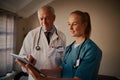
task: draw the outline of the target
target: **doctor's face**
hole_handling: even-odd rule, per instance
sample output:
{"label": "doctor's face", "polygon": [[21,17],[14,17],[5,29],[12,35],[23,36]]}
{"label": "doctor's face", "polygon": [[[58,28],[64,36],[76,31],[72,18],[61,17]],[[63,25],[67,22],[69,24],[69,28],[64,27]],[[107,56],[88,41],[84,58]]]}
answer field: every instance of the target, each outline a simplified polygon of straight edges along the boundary
{"label": "doctor's face", "polygon": [[52,29],[54,23],[55,17],[55,15],[50,12],[51,11],[45,8],[44,9],[40,9],[38,12],[38,16],[40,24],[41,25],[43,29],[48,30]]}
{"label": "doctor's face", "polygon": [[68,28],[71,34],[71,36],[75,37],[79,37],[84,35],[84,24],[82,22],[81,16],[78,15],[73,13],[74,14],[70,14],[68,21]]}

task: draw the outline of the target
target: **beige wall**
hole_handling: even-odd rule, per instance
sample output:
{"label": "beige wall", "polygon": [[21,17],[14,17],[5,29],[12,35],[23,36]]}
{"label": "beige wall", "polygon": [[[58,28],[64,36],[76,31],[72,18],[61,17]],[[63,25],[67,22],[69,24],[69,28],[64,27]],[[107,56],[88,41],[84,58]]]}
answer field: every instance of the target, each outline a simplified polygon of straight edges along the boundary
{"label": "beige wall", "polygon": [[16,53],[19,54],[20,49],[22,45],[24,38],[29,31],[34,28],[39,26],[38,18],[37,17],[37,13],[34,14],[28,18],[17,18],[16,21],[16,27],[17,25],[16,31],[16,35],[17,33],[16,38],[16,45],[17,43],[16,49]]}
{"label": "beige wall", "polygon": [[[57,25],[59,29],[63,31],[67,37],[67,45],[71,43],[73,40],[70,35],[67,29],[67,20],[69,13],[77,9],[80,10],[85,11],[89,13],[91,17],[92,29],[91,39],[97,43],[100,48],[101,48],[103,52],[103,56],[100,68],[99,74],[103,74],[107,75],[118,76],[120,77],[120,61],[119,63],[120,55],[120,38],[119,34],[120,30],[120,7],[119,5],[120,1],[118,0],[83,0],[54,0],[50,5],[54,7],[56,12],[57,17],[56,18],[55,24]],[[39,25],[38,21],[37,16],[35,13],[34,15],[27,19],[26,20],[27,23],[25,24],[27,29],[24,31],[29,32],[27,31]]]}
{"label": "beige wall", "polygon": [[54,7],[56,12],[57,18],[55,23],[61,31],[62,30],[67,36],[67,44],[74,40],[71,38],[69,33],[67,29],[67,20],[69,13],[77,9],[80,10],[88,12],[90,14],[92,26],[92,30],[91,39],[95,41],[99,46],[102,49],[103,53],[102,64],[101,62],[100,70],[99,74],[103,74],[110,75],[119,76],[120,78],[120,61],[119,63],[120,55],[120,37],[119,33],[120,29],[120,7],[119,5],[120,1],[118,0],[84,0],[55,0],[55,1],[50,4],[50,5]]}
{"label": "beige wall", "polygon": [[23,40],[25,32],[25,23],[26,23],[24,19],[20,18],[16,18],[15,22],[16,20],[15,24],[16,23],[15,25],[16,29],[16,46],[17,44],[16,49],[16,54],[19,54],[19,51],[21,47]]}

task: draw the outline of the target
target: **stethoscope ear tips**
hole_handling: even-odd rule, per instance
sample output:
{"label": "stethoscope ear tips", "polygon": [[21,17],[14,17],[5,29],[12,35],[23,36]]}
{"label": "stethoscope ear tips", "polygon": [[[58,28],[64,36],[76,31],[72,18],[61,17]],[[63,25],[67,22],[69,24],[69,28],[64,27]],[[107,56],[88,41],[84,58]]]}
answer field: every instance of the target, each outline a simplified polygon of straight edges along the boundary
{"label": "stethoscope ear tips", "polygon": [[37,51],[40,50],[40,46],[36,46],[36,49]]}

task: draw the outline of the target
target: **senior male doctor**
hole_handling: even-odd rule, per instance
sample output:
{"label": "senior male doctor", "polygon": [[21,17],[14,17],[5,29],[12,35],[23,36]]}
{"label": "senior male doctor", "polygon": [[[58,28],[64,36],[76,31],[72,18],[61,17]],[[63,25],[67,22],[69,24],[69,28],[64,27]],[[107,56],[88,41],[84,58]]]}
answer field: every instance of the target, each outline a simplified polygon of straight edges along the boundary
{"label": "senior male doctor", "polygon": [[[37,27],[37,28],[30,31],[25,38],[19,55],[24,55],[26,56],[27,54],[27,60],[31,62],[36,68],[41,69],[50,69],[58,66],[62,64],[61,63],[64,53],[63,55],[65,49],[66,43],[66,38],[64,34],[58,30],[56,28],[54,24],[55,18],[55,14],[54,9],[50,6],[46,5],[48,6],[45,6],[41,7],[38,11],[38,18],[40,23],[40,27]],[[24,66],[21,61],[17,59],[16,62],[20,64],[22,67],[23,68],[24,68]],[[29,74],[28,80],[33,80],[31,76]],[[24,69],[22,69],[23,70],[24,72]]]}

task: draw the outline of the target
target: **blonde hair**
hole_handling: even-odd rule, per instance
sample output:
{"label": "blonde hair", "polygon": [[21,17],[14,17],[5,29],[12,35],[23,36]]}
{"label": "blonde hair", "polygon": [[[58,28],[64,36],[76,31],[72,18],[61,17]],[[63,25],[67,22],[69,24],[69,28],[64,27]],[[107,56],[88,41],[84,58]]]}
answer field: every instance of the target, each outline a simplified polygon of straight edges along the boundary
{"label": "blonde hair", "polygon": [[87,12],[83,12],[78,10],[74,11],[70,14],[75,14],[81,17],[82,21],[82,23],[87,23],[86,30],[85,28],[84,34],[86,38],[89,38],[91,33],[91,23],[89,14]]}

